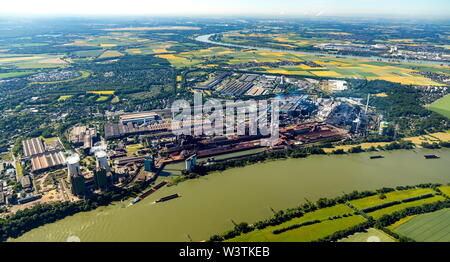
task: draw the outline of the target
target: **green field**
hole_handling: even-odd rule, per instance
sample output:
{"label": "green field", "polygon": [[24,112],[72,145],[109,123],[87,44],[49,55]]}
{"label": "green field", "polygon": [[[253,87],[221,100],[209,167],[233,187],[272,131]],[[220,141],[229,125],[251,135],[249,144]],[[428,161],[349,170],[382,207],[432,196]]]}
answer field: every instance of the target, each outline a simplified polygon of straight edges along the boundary
{"label": "green field", "polygon": [[381,209],[369,213],[367,214],[371,216],[375,219],[378,219],[387,214],[391,214],[397,211],[400,211],[410,207],[420,206],[428,203],[432,203],[445,200],[445,198],[441,196],[436,196],[428,198],[419,200],[405,203],[403,203],[385,208]]}
{"label": "green field", "polygon": [[101,97],[97,98],[96,102],[103,102],[108,100],[110,98],[107,96],[99,96]]}
{"label": "green field", "polygon": [[395,191],[384,194],[387,197],[381,200],[380,195],[376,195],[364,198],[351,201],[350,204],[359,209],[363,209],[395,201],[399,201],[410,198],[431,193],[435,193],[434,189],[428,188],[419,188],[415,189],[411,189],[407,190]]}
{"label": "green field", "polygon": [[440,189],[442,193],[449,197],[450,197],[450,186],[442,186],[438,188]]}
{"label": "green field", "polygon": [[31,71],[26,71],[24,72],[14,72],[4,73],[0,73],[0,79],[7,78],[17,77],[27,75],[33,74],[35,72]]}
{"label": "green field", "polygon": [[105,51],[102,49],[93,49],[95,50],[78,51],[74,52],[75,55],[81,57],[96,57],[103,53]]}
{"label": "green field", "polygon": [[406,222],[402,224],[395,229],[395,232],[421,242],[450,242],[450,209],[445,209],[438,211],[432,213],[424,214],[417,216]]}
{"label": "green field", "polygon": [[65,96],[61,96],[56,100],[59,101],[63,101],[73,96],[71,95],[63,95]]}
{"label": "green field", "polygon": [[[267,227],[261,230],[256,230],[246,234],[242,235],[230,240],[231,241],[279,241],[277,240],[273,240],[274,238],[278,239],[279,237],[284,238],[285,234],[289,235],[291,234],[287,234],[289,231],[276,235],[272,233],[274,230],[284,228],[296,224],[305,223],[303,222],[318,220],[325,220],[331,217],[336,216],[340,216],[346,214],[351,214],[355,212],[352,209],[342,204],[338,205],[321,209],[305,214],[299,218],[295,218],[279,225]],[[317,225],[321,225],[326,227],[325,222],[317,224],[313,231],[317,231]],[[296,240],[299,241],[310,241],[308,240]],[[300,230],[300,228],[290,231]],[[305,226],[310,227],[315,225]],[[322,238],[328,235],[323,235]]]}
{"label": "green field", "polygon": [[[314,241],[331,235],[338,231],[347,229],[364,222],[365,218],[356,214],[354,208],[363,209],[395,201],[399,201],[429,194],[434,194],[438,193],[431,188],[412,188],[414,189],[400,190],[390,192],[385,194],[386,198],[380,198],[380,194],[351,201],[353,207],[351,208],[345,204],[339,204],[329,207],[319,209],[304,214],[300,217],[292,219],[278,225],[271,226],[261,229],[256,229],[248,233],[226,240],[232,242],[273,242],[296,241],[301,242]],[[446,200],[442,195],[434,195],[434,196],[409,202],[405,202],[366,213],[376,220],[387,214],[391,214],[397,211],[403,210],[409,207],[423,206],[425,204]],[[377,229],[372,228],[364,232],[357,233],[340,240],[343,242],[394,242],[394,238]],[[391,231],[415,217],[411,216],[388,227]],[[296,228],[292,226],[303,224],[303,223],[313,221],[321,221],[310,225],[304,225]],[[290,229],[275,235],[273,231],[290,228]],[[441,190],[446,191],[448,187],[441,187]]]}
{"label": "green field", "polygon": [[370,228],[365,232],[360,232],[356,233],[338,241],[339,242],[395,242],[396,240],[382,231],[374,228]]}
{"label": "green field", "polygon": [[450,119],[450,96],[449,94],[444,97],[436,101],[428,107],[431,110],[440,114],[441,114]]}
{"label": "green field", "polygon": [[355,226],[362,223],[366,221],[366,219],[358,215],[353,216],[332,220],[326,220],[320,223],[310,225],[287,231],[279,234],[267,233],[262,235],[260,234],[252,234],[253,232],[239,236],[228,241],[235,242],[308,242],[316,240],[331,235],[336,232],[342,230]]}

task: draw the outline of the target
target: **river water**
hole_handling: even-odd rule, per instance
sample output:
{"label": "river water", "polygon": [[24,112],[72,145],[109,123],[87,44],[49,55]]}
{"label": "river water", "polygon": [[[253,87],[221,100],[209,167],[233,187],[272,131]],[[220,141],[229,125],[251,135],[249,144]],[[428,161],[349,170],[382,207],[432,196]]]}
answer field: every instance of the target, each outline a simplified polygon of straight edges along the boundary
{"label": "river water", "polygon": [[[355,190],[366,190],[377,189],[385,186],[412,185],[423,183],[450,183],[450,150],[417,150],[325,156],[313,156],[303,159],[294,159],[271,161],[214,173],[201,178],[183,182],[171,187],[164,187],[135,205],[128,207],[129,201],[120,202],[88,212],[79,213],[54,223],[37,228],[12,241],[65,241],[72,236],[76,236],[82,241],[190,241],[199,241],[207,239],[213,234],[223,232],[233,227],[233,222],[253,222],[270,217],[272,213],[271,209],[279,210],[297,206],[307,199],[313,201],[321,197],[331,197]],[[179,193],[182,197],[161,203],[153,203],[155,200],[174,193]],[[425,160],[423,154],[438,154],[441,159]],[[386,158],[370,160],[370,154],[382,154]]]}

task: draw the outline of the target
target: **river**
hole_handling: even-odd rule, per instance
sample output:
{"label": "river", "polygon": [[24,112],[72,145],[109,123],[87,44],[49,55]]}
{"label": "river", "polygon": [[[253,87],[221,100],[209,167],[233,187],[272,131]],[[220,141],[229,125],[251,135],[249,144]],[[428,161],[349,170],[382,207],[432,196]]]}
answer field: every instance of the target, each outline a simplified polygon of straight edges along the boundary
{"label": "river", "polygon": [[443,61],[419,60],[401,59],[378,57],[380,56],[363,56],[341,55],[337,55],[328,53],[314,52],[298,51],[282,49],[278,49],[261,47],[234,44],[230,43],[220,42],[210,40],[210,37],[217,34],[209,34],[207,35],[201,35],[195,38],[196,41],[212,44],[230,47],[249,49],[253,49],[257,50],[273,52],[280,52],[292,54],[300,54],[305,55],[318,56],[346,58],[366,60],[370,60],[388,62],[408,63],[421,64],[450,65],[450,63]]}
{"label": "river", "polygon": [[[366,190],[377,189],[385,186],[412,185],[423,183],[450,183],[450,172],[449,167],[450,149],[432,150],[418,149],[387,152],[329,156],[317,155],[302,159],[294,159],[271,161],[214,173],[204,177],[183,182],[171,187],[165,187],[133,206],[128,206],[129,201],[119,202],[87,212],[79,213],[56,222],[35,229],[12,241],[65,241],[71,236],[76,236],[82,241],[190,241],[199,241],[207,239],[213,234],[223,232],[233,227],[233,222],[253,222],[270,217],[272,213],[271,208],[278,210],[296,206],[308,200],[314,201],[321,197],[332,197],[356,190]],[[174,193],[179,193],[182,197],[162,203],[153,203],[155,200]],[[425,160],[423,155],[432,153],[439,155],[441,159]],[[373,160],[368,159],[371,154],[382,154],[386,158]]]}

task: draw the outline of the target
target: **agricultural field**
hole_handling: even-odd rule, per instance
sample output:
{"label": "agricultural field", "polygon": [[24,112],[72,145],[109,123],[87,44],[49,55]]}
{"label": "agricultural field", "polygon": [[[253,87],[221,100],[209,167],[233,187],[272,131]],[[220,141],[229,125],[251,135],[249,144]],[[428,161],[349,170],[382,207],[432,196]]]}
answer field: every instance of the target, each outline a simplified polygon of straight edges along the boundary
{"label": "agricultural field", "polygon": [[173,66],[179,68],[181,68],[198,64],[202,61],[200,60],[194,59],[176,55],[170,54],[162,54],[160,55],[156,55],[156,57],[162,58],[168,60],[169,63]]}
{"label": "agricultural field", "polygon": [[432,197],[423,199],[405,203],[403,203],[385,208],[381,209],[369,213],[367,214],[375,219],[378,219],[387,214],[391,214],[394,212],[403,210],[409,207],[411,207],[420,206],[428,203],[432,203],[445,200],[445,198],[441,196],[434,196]]}
{"label": "agricultural field", "polygon": [[387,227],[386,228],[392,231],[393,231],[399,226],[407,222],[413,218],[417,216],[418,215],[410,215],[412,216],[408,216],[403,218],[392,224]]}
{"label": "agricultural field", "polygon": [[95,36],[91,36],[87,37],[81,36],[73,41],[68,43],[63,44],[63,46],[91,47],[107,48],[124,46],[143,42],[148,41],[147,39],[141,38],[134,34],[129,32],[113,32],[103,35]]}
{"label": "agricultural field", "polygon": [[252,233],[241,235],[229,241],[236,242],[308,242],[316,240],[330,235],[337,231],[344,230],[351,227],[362,223],[367,220],[361,216],[357,215],[331,220],[326,220],[322,222],[290,230],[279,234],[275,234],[271,233],[262,235],[252,235]]}
{"label": "agricultural field", "polygon": [[350,202],[353,206],[359,209],[363,209],[395,201],[399,201],[410,198],[427,194],[432,194],[436,192],[430,188],[413,188],[415,189],[403,190],[395,191],[384,194],[385,198],[380,198],[380,195],[376,195],[364,198],[351,201]]}
{"label": "agricultural field", "polygon": [[[347,229],[367,221],[365,218],[357,214],[355,210],[360,210],[395,201],[399,201],[429,194],[433,194],[433,196],[413,201],[400,203],[392,206],[379,209],[372,212],[365,212],[376,220],[387,214],[391,214],[397,211],[403,210],[409,207],[421,206],[428,203],[432,203],[445,200],[444,196],[436,195],[437,192],[431,188],[413,188],[411,189],[393,191],[385,194],[385,198],[380,198],[380,195],[376,195],[354,200],[349,202],[350,206],[346,204],[341,204],[316,210],[305,214],[301,217],[295,218],[275,226],[271,226],[261,229],[256,229],[252,231],[227,240],[231,242],[240,242],[293,241],[304,242],[317,240],[331,235],[338,231]],[[393,242],[397,240],[378,229],[370,228],[365,232],[356,233],[338,241],[347,242]],[[393,230],[413,219],[416,216],[409,216],[387,227],[388,229]],[[441,191],[450,191],[450,186],[442,186]],[[306,222],[310,222],[315,221],[317,222],[307,225],[300,225]],[[274,233],[275,230],[281,230],[286,229],[284,232]]]}
{"label": "agricultural field", "polygon": [[403,140],[408,141],[410,141],[415,144],[415,145],[420,147],[420,144],[424,142],[429,143],[433,143],[443,141],[448,142],[446,141],[450,141],[450,133],[446,132],[439,132],[435,133],[432,133],[425,135],[420,136],[410,137],[403,138]]}
{"label": "agricultural field", "polygon": [[107,58],[111,58],[120,57],[124,55],[120,52],[115,50],[107,50],[101,54],[98,58],[100,59]]}
{"label": "agricultural field", "polygon": [[366,142],[368,143],[363,143],[351,145],[338,145],[332,148],[326,148],[322,149],[327,153],[330,153],[335,150],[340,149],[344,150],[344,151],[348,152],[348,150],[352,148],[357,146],[361,146],[362,149],[368,149],[372,147],[384,146],[391,143],[387,142]]}
{"label": "agricultural field", "polygon": [[[158,57],[166,59],[174,66],[178,68],[182,68],[196,65],[204,68],[225,66],[228,67],[245,63],[275,63],[285,61],[298,62],[311,61],[321,66],[319,67],[311,67],[306,65],[290,66],[260,66],[248,68],[250,70],[265,73],[305,76],[311,76],[331,78],[353,78],[373,80],[384,80],[403,84],[443,86],[443,83],[439,83],[415,73],[421,71],[416,69],[416,65],[403,64],[392,62],[382,62],[360,59],[338,58],[323,57],[283,52],[277,52],[235,49],[224,47],[211,47],[206,49],[191,51],[165,55],[158,55]],[[438,66],[431,67],[438,72],[449,73],[448,67]],[[430,66],[425,69],[430,70]]]}
{"label": "agricultural field", "polygon": [[71,95],[63,95],[65,96],[61,96],[57,99],[58,103],[60,101],[64,101],[73,96]]}
{"label": "agricultural field", "polygon": [[200,27],[186,26],[156,26],[152,27],[129,27],[111,28],[107,28],[102,30],[109,31],[151,31],[170,30],[197,30],[201,29]]}
{"label": "agricultural field", "polygon": [[[437,133],[432,133],[425,135],[410,137],[403,138],[402,140],[409,141],[415,144],[416,147],[421,147],[421,143],[425,142],[427,143],[431,143],[443,141],[447,142],[450,141],[450,132],[435,132]],[[338,145],[331,148],[324,148],[323,150],[327,153],[332,153],[332,151],[340,149],[344,150],[346,153],[350,149],[357,146],[361,146],[362,149],[368,149],[372,147],[384,146],[390,144],[390,142],[368,142],[364,143],[348,145]]]}
{"label": "agricultural field", "polygon": [[416,216],[398,226],[394,230],[395,232],[421,242],[450,242],[450,209],[446,209],[438,211],[432,213],[424,214]]}
{"label": "agricultural field", "polygon": [[19,69],[50,68],[54,68],[58,67],[62,68],[67,66],[69,64],[67,61],[63,60],[61,55],[54,55],[41,54],[37,55],[4,55],[0,56],[0,66],[11,69]]}
{"label": "agricultural field", "polygon": [[[248,32],[243,31],[241,32],[232,32],[223,34],[222,41],[227,43],[240,44],[249,44],[261,42],[265,42],[268,46],[290,49],[294,49],[300,47],[311,47],[317,44],[327,43],[331,41],[331,39],[324,37],[315,36],[309,37],[300,36],[299,34],[291,33],[275,33],[271,34],[263,33],[253,33],[247,34]],[[325,36],[327,35],[340,34],[342,35],[350,33],[331,31],[323,31],[319,32]],[[336,43],[344,43],[344,41],[336,41]],[[317,32],[309,32],[311,35]]]}
{"label": "agricultural field", "polygon": [[450,197],[450,186],[443,186],[439,187],[439,188],[443,194],[444,194],[448,197]]}
{"label": "agricultural field", "polygon": [[[278,241],[276,240],[272,240],[272,238],[276,238],[280,235],[283,235],[284,233],[277,235],[273,234],[272,231],[290,226],[301,223],[317,220],[323,220],[327,221],[328,218],[336,216],[341,216],[345,214],[353,214],[354,212],[352,209],[342,204],[334,206],[321,209],[308,213],[303,216],[299,218],[295,218],[279,225],[274,226],[270,226],[260,230],[253,231],[244,235],[239,236],[234,239],[229,240],[232,241],[254,241],[258,242],[263,241]],[[299,241],[311,241],[309,240],[296,240]],[[315,227],[313,231],[318,231]],[[316,225],[322,225],[322,222]],[[320,237],[325,237],[325,235]]]}
{"label": "agricultural field", "polygon": [[134,55],[138,54],[139,55],[149,55],[153,54],[170,53],[174,53],[174,51],[169,51],[168,49],[176,45],[177,45],[177,43],[172,41],[162,42],[154,42],[152,41],[138,47],[128,49],[125,51],[129,54]]}
{"label": "agricultural field", "polygon": [[338,241],[339,242],[396,242],[396,240],[382,231],[374,228],[370,228],[365,232],[360,232],[356,233]]}
{"label": "agricultural field", "polygon": [[95,102],[104,102],[108,100],[110,98],[107,96],[101,96],[95,100],[97,101]]}
{"label": "agricultural field", "polygon": [[35,73],[32,71],[23,71],[19,72],[4,73],[0,73],[0,79],[9,78],[10,78],[18,77],[28,75]]}
{"label": "agricultural field", "polygon": [[427,108],[444,116],[450,119],[450,95],[446,95],[446,96],[436,101],[430,105]]}
{"label": "agricultural field", "polygon": [[116,92],[114,91],[87,91],[87,93],[97,94],[102,95],[112,95]]}
{"label": "agricultural field", "polygon": [[84,58],[89,57],[97,57],[101,55],[104,51],[103,49],[93,49],[95,50],[79,51],[74,52],[74,55],[80,57]]}

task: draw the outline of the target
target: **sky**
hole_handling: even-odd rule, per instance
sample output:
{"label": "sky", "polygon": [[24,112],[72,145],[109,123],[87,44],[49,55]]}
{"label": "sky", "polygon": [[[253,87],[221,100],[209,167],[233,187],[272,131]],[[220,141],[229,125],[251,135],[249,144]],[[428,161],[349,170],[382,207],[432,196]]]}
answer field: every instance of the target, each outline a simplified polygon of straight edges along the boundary
{"label": "sky", "polygon": [[7,14],[58,14],[113,15],[117,14],[128,15],[266,15],[289,16],[352,16],[374,15],[385,16],[421,16],[435,16],[446,17],[450,16],[450,0],[444,0],[63,0],[10,0],[1,2],[0,13]]}

